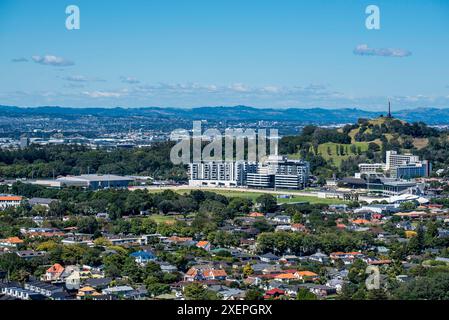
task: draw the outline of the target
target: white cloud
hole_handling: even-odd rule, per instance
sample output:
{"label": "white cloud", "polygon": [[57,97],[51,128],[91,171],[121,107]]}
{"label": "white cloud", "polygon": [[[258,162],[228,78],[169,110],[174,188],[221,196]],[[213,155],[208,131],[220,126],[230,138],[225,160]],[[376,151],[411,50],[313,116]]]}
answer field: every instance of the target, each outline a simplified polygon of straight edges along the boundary
{"label": "white cloud", "polygon": [[121,76],[120,78],[121,82],[129,84],[139,84],[140,82],[137,78],[133,77],[127,77]]}
{"label": "white cloud", "polygon": [[82,75],[70,75],[68,76],[62,77],[63,80],[71,82],[85,83],[86,82],[106,82],[106,81],[100,78],[94,77],[93,78],[84,76]]}
{"label": "white cloud", "polygon": [[116,92],[100,91],[96,91],[88,92],[90,91],[86,91],[82,93],[91,98],[119,98],[125,95],[126,95],[126,93],[122,91],[123,92]]}
{"label": "white cloud", "polygon": [[42,56],[34,55],[36,56],[32,56],[32,60],[37,63],[39,64],[52,66],[63,67],[70,66],[74,65],[74,62],[67,60],[64,58],[52,55],[48,55]]}
{"label": "white cloud", "polygon": [[393,57],[406,57],[411,55],[412,53],[409,51],[404,49],[388,48],[371,48],[366,44],[361,44],[356,47],[353,52],[355,55],[368,56],[372,56]]}
{"label": "white cloud", "polygon": [[237,92],[248,92],[250,89],[248,87],[241,83],[236,83],[231,85],[230,84],[229,89],[230,89]]}

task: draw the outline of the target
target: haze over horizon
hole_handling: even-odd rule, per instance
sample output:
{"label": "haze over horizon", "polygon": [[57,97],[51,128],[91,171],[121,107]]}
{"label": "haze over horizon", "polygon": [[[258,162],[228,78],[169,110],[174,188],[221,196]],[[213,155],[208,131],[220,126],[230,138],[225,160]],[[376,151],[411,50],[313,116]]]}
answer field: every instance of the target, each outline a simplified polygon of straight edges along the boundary
{"label": "haze over horizon", "polygon": [[[81,0],[66,2],[19,0],[0,0],[0,105],[22,106],[103,107],[140,107],[151,106],[189,108],[205,106],[231,106],[242,105],[260,108],[323,108],[327,109],[354,108],[370,111],[385,111],[389,98],[395,110],[435,107],[449,108],[449,33],[449,2],[438,0],[424,2],[394,1],[304,1],[284,0],[281,5],[273,0],[255,2],[234,0],[222,1],[197,0],[192,2],[178,0],[132,1]],[[365,26],[365,8],[372,3],[380,8],[381,30],[368,30]],[[70,3],[80,7],[81,29],[68,31],[65,26],[66,8]]]}
{"label": "haze over horizon", "polygon": [[[103,106],[99,105],[85,106],[74,106],[52,105],[21,106],[15,105],[8,105],[0,104],[0,107],[27,109],[50,108],[73,109],[132,109],[155,109],[153,108],[162,109],[172,109],[189,110],[207,108],[227,108],[231,109],[238,108],[245,108],[265,110],[286,110],[290,109],[295,110],[327,110],[331,111],[340,110],[352,110],[365,112],[382,113],[387,113],[387,106],[384,106],[384,109],[374,110],[361,107],[344,106],[340,107],[311,106],[309,107],[297,107],[293,106],[289,107],[267,107],[261,106],[239,105],[214,105],[192,106],[176,107],[178,106],[119,106],[121,105],[113,106]],[[449,109],[444,107],[430,107],[413,107],[409,108],[393,109],[392,113],[397,112],[425,110],[429,110],[433,109],[442,110]]]}

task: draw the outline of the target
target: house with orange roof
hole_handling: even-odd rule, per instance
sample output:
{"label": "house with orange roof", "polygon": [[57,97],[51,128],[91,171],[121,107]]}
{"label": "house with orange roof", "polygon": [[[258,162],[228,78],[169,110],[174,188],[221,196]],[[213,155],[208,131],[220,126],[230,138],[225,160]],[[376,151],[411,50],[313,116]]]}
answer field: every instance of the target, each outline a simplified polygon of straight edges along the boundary
{"label": "house with orange roof", "polygon": [[361,225],[370,224],[370,221],[365,219],[356,219],[351,222],[354,224]]}
{"label": "house with orange roof", "polygon": [[77,295],[77,299],[82,300],[82,299],[86,299],[87,297],[91,297],[98,296],[102,295],[102,294],[98,292],[93,288],[89,286],[86,286],[79,289]]}
{"label": "house with orange roof", "polygon": [[172,236],[168,238],[167,237],[167,241],[171,243],[178,244],[186,243],[189,242],[193,241],[193,238],[191,237],[184,237]]}
{"label": "house with orange roof", "polygon": [[184,281],[197,281],[205,279],[202,273],[201,270],[194,267],[192,267],[185,273],[184,277]]}
{"label": "house with orange roof", "polygon": [[283,273],[276,275],[274,278],[277,280],[288,282],[291,281],[298,280],[297,276],[293,273]]}
{"label": "house with orange roof", "polygon": [[43,281],[51,282],[58,281],[61,279],[61,276],[64,271],[64,267],[61,265],[57,263],[55,264],[46,270],[46,272],[43,276]]}
{"label": "house with orange roof", "polygon": [[385,260],[372,260],[368,261],[368,264],[373,265],[387,265],[391,264],[392,261],[387,259],[383,259]]}
{"label": "house with orange roof", "polygon": [[0,241],[0,247],[7,248],[17,248],[18,246],[19,245],[24,243],[24,241],[17,237],[8,237],[10,238],[2,239]]}
{"label": "house with orange roof", "polygon": [[221,269],[207,269],[203,271],[203,276],[204,276],[206,280],[226,280],[227,276],[227,274],[225,270]]}
{"label": "house with orange roof", "polygon": [[298,271],[294,274],[296,278],[305,282],[306,281],[314,281],[319,278],[319,275],[313,272],[309,271]]}
{"label": "house with orange roof", "polygon": [[9,207],[18,207],[21,203],[23,199],[24,198],[20,196],[8,195],[0,195],[0,209],[5,209]]}
{"label": "house with orange roof", "polygon": [[184,276],[184,281],[194,281],[217,280],[226,280],[227,276],[227,274],[225,270],[221,269],[214,269],[209,267],[204,269],[200,267],[191,267],[186,273]]}
{"label": "house with orange roof", "polygon": [[196,245],[196,247],[203,249],[207,251],[210,251],[211,247],[211,245],[209,241],[199,241]]}
{"label": "house with orange roof", "polygon": [[295,232],[303,232],[307,231],[306,227],[302,224],[298,223],[295,223],[291,225],[291,230]]}
{"label": "house with orange roof", "polygon": [[264,214],[259,212],[252,212],[247,216],[255,218],[260,218],[264,217]]}

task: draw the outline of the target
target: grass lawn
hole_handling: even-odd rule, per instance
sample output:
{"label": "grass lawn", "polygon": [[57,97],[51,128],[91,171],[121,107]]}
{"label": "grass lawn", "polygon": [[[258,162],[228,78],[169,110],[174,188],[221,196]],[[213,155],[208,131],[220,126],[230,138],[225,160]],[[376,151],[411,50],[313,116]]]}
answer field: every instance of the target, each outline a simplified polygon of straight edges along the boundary
{"label": "grass lawn", "polygon": [[[278,198],[278,204],[288,203],[303,202],[308,202],[311,204],[338,204],[345,203],[345,201],[336,199],[324,199],[313,196],[295,195],[293,197],[288,199]],[[209,190],[205,189],[201,189],[204,191],[208,191],[223,195],[230,198],[233,197],[238,197],[250,199],[254,201],[264,193],[259,192],[243,191],[237,191],[223,190],[211,189]],[[189,193],[192,189],[184,189],[180,190],[174,190],[181,194],[185,193]],[[150,190],[150,192],[160,192],[162,191],[156,190]],[[295,192],[293,191],[287,191],[290,192]],[[277,196],[276,194],[273,195]]]}
{"label": "grass lawn", "polygon": [[[367,151],[368,149],[369,142],[355,142],[351,144],[341,144],[329,142],[327,143],[323,143],[318,146],[318,153],[326,160],[332,159],[333,163],[338,167],[340,167],[342,160],[347,159],[352,156],[357,154],[351,151],[351,146],[355,145],[357,153],[357,148],[361,148],[360,149],[362,153]],[[290,159],[299,159],[300,157],[299,153],[295,154],[289,154],[286,156]],[[344,151],[343,155],[340,155],[340,146],[342,146]],[[311,152],[314,152],[313,148],[311,148]]]}
{"label": "grass lawn", "polygon": [[[361,152],[366,152],[368,149],[369,142],[356,142],[352,144],[341,144],[334,143],[328,142],[329,143],[320,144],[318,147],[318,152],[324,159],[328,160],[332,159],[333,163],[338,167],[340,167],[342,160],[347,159],[351,156],[355,156],[357,154],[351,151],[351,147],[353,144],[356,148],[356,153],[358,148],[360,148]],[[340,148],[342,145],[344,153],[340,155]]]}
{"label": "grass lawn", "polygon": [[165,223],[171,224],[175,222],[176,220],[176,216],[155,215],[154,215],[151,215],[148,217],[158,224]]}
{"label": "grass lawn", "polygon": [[292,198],[288,199],[278,199],[278,203],[280,204],[287,203],[304,202],[308,202],[311,204],[325,204],[329,205],[332,204],[341,204],[346,202],[346,201],[335,199],[325,199],[316,197],[308,196],[293,196]]}

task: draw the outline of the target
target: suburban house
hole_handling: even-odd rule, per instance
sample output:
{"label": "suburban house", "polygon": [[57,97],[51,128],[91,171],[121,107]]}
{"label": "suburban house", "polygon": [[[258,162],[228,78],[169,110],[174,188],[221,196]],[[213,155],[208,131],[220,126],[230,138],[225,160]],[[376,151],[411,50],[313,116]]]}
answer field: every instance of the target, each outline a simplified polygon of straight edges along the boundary
{"label": "suburban house", "polygon": [[252,213],[248,214],[249,217],[256,218],[263,218],[264,216],[264,214],[259,212],[250,212]]}
{"label": "suburban house", "polygon": [[227,274],[225,270],[221,269],[208,269],[203,271],[203,276],[204,276],[206,280],[226,280],[227,276]]}
{"label": "suburban house", "polygon": [[16,249],[18,246],[19,245],[24,243],[24,241],[17,237],[8,237],[10,238],[2,239],[0,241],[0,247]]}
{"label": "suburban house", "polygon": [[274,289],[272,289],[265,292],[264,299],[276,299],[280,297],[281,296],[285,295],[286,292],[283,290],[276,288]]}
{"label": "suburban house", "polygon": [[25,260],[34,259],[32,258],[42,257],[48,254],[46,253],[48,252],[42,251],[27,250],[23,250],[21,251],[16,251],[15,253],[21,258]]}
{"label": "suburban house", "polygon": [[65,285],[68,290],[78,290],[80,287],[81,279],[81,275],[79,271],[78,270],[74,270],[66,277],[65,278]]}
{"label": "suburban house", "polygon": [[216,269],[209,265],[204,265],[202,266],[194,266],[189,269],[186,273],[184,277],[184,281],[193,281],[214,280],[226,280],[227,276],[227,274],[225,270],[221,269]]}
{"label": "suburban house", "polygon": [[291,225],[291,230],[295,232],[306,232],[307,230],[307,228],[302,224],[299,223],[295,223]]}
{"label": "suburban house", "polygon": [[56,300],[60,300],[63,298],[67,298],[67,294],[62,286],[55,286],[55,285],[40,281],[29,281],[31,282],[26,282],[24,286],[24,289],[28,290],[37,294],[40,294],[48,298]]}
{"label": "suburban house", "polygon": [[56,199],[42,198],[32,198],[28,200],[28,203],[33,207],[37,205],[39,205],[44,207],[49,208],[51,204],[55,202],[55,203],[60,201]]}
{"label": "suburban house", "polygon": [[259,257],[262,262],[270,263],[271,262],[275,262],[279,261],[279,257],[277,256],[272,253],[267,253],[263,255],[262,255]]}
{"label": "suburban house", "polygon": [[155,255],[153,253],[146,251],[136,251],[138,252],[131,253],[130,256],[134,258],[136,262],[137,263],[143,265],[147,263],[156,259]]}
{"label": "suburban house", "polygon": [[89,286],[84,286],[78,290],[77,297],[77,299],[81,300],[86,298],[89,297],[99,296],[102,294],[98,292],[93,288]]}
{"label": "suburban house", "polygon": [[14,298],[14,299],[27,300],[45,300],[46,298],[44,295],[34,292],[30,290],[24,289],[20,287],[12,285],[4,284],[6,285],[0,285],[0,294],[3,295]]}
{"label": "suburban house", "polygon": [[65,268],[59,264],[57,263],[55,264],[46,270],[46,272],[43,276],[43,281],[51,282],[58,281],[61,279],[61,276],[64,271]]}
{"label": "suburban house", "polygon": [[322,253],[318,251],[318,252],[315,253],[309,256],[308,255],[308,260],[311,261],[321,263],[323,264],[328,262],[329,261],[329,257],[325,254]]}
{"label": "suburban house", "polygon": [[289,224],[291,223],[291,219],[290,216],[283,215],[280,215],[273,217],[272,220],[277,223],[284,224]]}
{"label": "suburban house", "polygon": [[314,285],[310,287],[309,290],[316,295],[322,297],[326,297],[330,295],[336,294],[337,292],[336,288],[331,287],[324,285]]}
{"label": "suburban house", "polygon": [[297,278],[298,279],[304,281],[304,282],[309,281],[313,281],[319,278],[318,274],[315,273],[310,271],[298,271],[294,274]]}
{"label": "suburban house", "polygon": [[330,258],[333,260],[341,259],[344,260],[353,260],[356,258],[362,258],[363,256],[364,255],[360,252],[334,252],[330,254]]}
{"label": "suburban house", "polygon": [[21,203],[23,199],[24,198],[20,196],[8,195],[0,195],[0,210],[7,209],[5,208],[12,207],[18,207]]}
{"label": "suburban house", "polygon": [[199,241],[196,245],[196,247],[201,248],[207,251],[210,251],[211,249],[211,245],[209,241]]}

